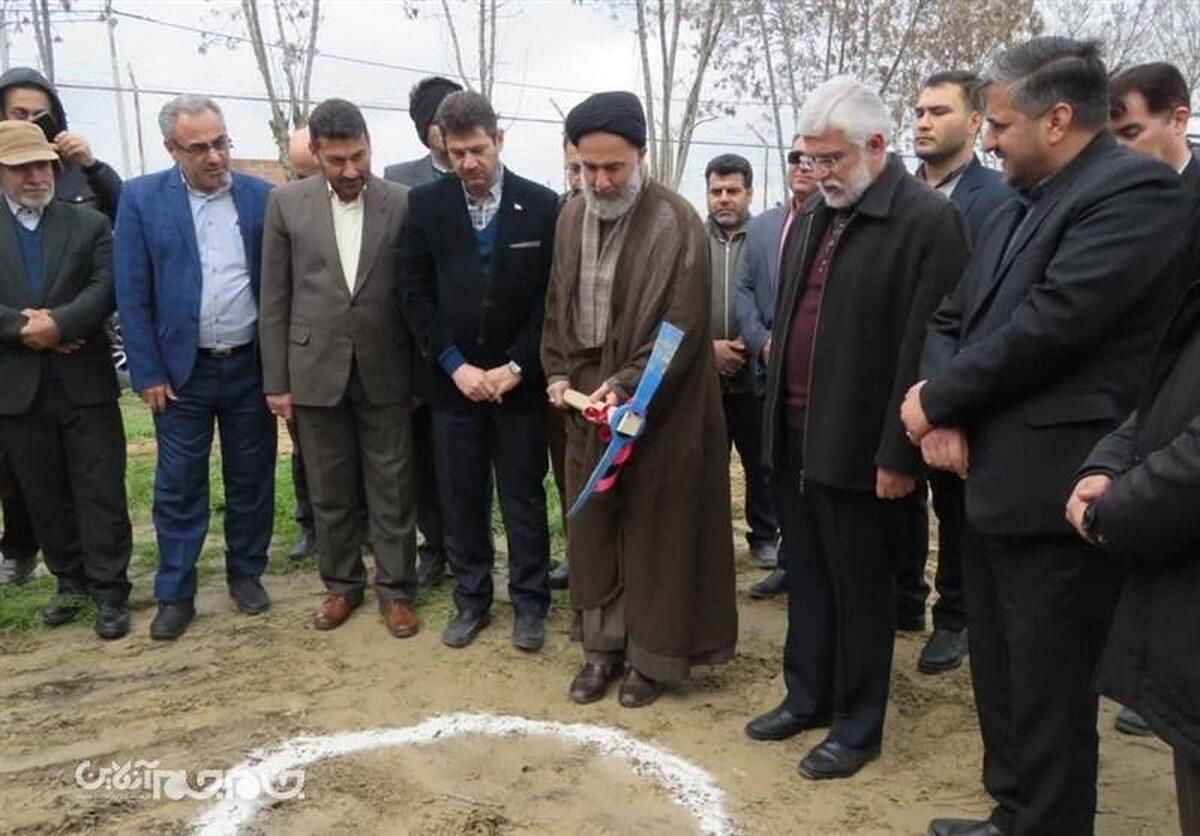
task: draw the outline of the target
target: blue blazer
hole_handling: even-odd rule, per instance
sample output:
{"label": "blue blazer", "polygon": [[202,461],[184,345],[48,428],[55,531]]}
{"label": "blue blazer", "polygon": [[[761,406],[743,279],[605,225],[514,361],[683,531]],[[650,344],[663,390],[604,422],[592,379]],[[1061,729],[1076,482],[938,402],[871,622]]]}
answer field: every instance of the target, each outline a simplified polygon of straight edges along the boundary
{"label": "blue blazer", "polygon": [[[122,193],[114,236],[114,264],[117,304],[133,389],[140,390],[167,382],[178,392],[190,378],[197,353],[202,276],[197,240],[187,192],[178,166],[128,181]],[[233,172],[231,190],[237,211],[254,295],[259,296],[262,234],[268,196],[273,186],[265,180]]]}
{"label": "blue blazer", "polygon": [[974,157],[967,167],[952,194],[952,200],[962,213],[967,224],[972,247],[978,242],[985,223],[997,208],[1014,196],[1013,190],[1003,183],[1000,173],[982,165],[978,157]]}

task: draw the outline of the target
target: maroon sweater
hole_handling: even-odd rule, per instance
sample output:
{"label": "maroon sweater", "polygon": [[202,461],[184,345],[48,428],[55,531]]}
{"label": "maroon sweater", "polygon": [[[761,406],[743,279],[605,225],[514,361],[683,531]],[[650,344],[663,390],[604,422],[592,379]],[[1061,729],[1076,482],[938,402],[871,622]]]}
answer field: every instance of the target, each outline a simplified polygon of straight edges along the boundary
{"label": "maroon sweater", "polygon": [[839,213],[826,229],[811,267],[805,289],[791,321],[787,355],[784,368],[786,425],[792,432],[803,432],[809,401],[809,384],[815,338],[822,296],[830,273],[834,252],[850,217]]}

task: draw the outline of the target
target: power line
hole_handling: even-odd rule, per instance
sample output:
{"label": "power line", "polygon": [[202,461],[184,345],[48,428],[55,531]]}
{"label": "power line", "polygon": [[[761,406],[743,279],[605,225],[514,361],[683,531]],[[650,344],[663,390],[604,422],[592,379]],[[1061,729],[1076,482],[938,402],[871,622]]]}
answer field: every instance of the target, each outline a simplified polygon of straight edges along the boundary
{"label": "power line", "polygon": [[[60,81],[55,83],[56,88],[98,92],[135,93],[132,88],[108,84]],[[189,90],[189,92],[219,100],[270,104],[270,99],[264,95]],[[692,139],[689,145],[714,147],[781,150],[781,146],[767,145],[737,141],[724,141]],[[561,130],[562,120],[556,117],[518,116],[502,116],[502,121],[552,126]],[[375,103],[356,103],[361,110],[408,114],[408,107]],[[185,91],[176,89],[148,88],[139,86],[136,91],[140,94],[173,97]],[[680,144],[680,140],[671,137],[670,142],[676,145]]]}

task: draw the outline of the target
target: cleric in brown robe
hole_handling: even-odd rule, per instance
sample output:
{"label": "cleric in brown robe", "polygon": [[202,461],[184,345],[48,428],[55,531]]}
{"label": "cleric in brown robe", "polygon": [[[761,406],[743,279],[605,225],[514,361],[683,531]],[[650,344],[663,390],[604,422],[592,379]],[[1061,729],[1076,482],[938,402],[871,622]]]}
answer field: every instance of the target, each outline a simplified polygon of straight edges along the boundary
{"label": "cleric in brown robe", "polygon": [[[645,430],[612,490],[595,494],[568,526],[571,604],[580,614],[585,662],[570,686],[570,698],[581,704],[599,700],[628,665],[619,693],[622,706],[647,706],[661,694],[665,683],[686,678],[691,665],[723,663],[733,656],[737,630],[727,447],[718,380],[708,340],[710,263],[704,227],[694,208],[680,196],[649,179],[644,163],[646,124],[640,101],[630,92],[593,94],[568,114],[565,132],[579,150],[584,173],[583,196],[570,199],[559,218],[541,349],[551,404],[566,409],[562,394],[569,388],[588,394],[593,401],[614,405],[633,396],[662,320],[684,330],[684,339],[648,411]],[[566,490],[568,503],[577,498],[605,448],[594,426],[572,410],[567,417]]]}

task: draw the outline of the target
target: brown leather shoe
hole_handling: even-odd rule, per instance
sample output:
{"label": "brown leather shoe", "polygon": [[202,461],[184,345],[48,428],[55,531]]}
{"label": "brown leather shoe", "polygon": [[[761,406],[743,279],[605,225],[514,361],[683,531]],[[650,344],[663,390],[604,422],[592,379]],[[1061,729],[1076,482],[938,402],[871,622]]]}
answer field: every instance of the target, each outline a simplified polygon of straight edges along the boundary
{"label": "brown leather shoe", "polygon": [[357,600],[345,595],[330,593],[325,597],[313,619],[313,627],[318,630],[331,630],[341,626],[361,603],[361,599]]}
{"label": "brown leather shoe", "polygon": [[605,663],[585,662],[570,684],[569,695],[572,700],[578,704],[588,704],[602,699],[605,695],[609,684],[620,674],[620,665],[613,663]]}
{"label": "brown leather shoe", "polygon": [[400,600],[380,601],[380,609],[386,628],[394,638],[407,638],[416,635],[419,630],[420,624],[418,614],[405,602]]}
{"label": "brown leather shoe", "polygon": [[619,689],[619,700],[622,706],[629,708],[638,708],[647,706],[655,702],[665,689],[663,683],[647,678],[631,667]]}

